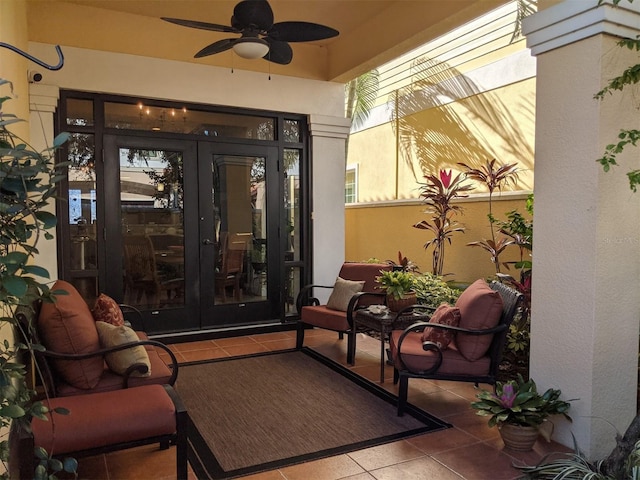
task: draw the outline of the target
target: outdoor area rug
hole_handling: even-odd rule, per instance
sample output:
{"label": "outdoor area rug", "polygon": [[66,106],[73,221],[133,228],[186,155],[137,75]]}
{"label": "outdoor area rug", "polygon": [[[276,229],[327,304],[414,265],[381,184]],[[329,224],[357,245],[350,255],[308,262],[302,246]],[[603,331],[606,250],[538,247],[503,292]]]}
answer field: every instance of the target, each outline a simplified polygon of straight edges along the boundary
{"label": "outdoor area rug", "polygon": [[300,351],[291,350],[180,365],[177,389],[189,413],[189,461],[199,479],[227,479],[348,452],[450,427],[450,425],[411,405],[403,417],[398,417],[396,411],[396,396],[312,350],[305,348]]}

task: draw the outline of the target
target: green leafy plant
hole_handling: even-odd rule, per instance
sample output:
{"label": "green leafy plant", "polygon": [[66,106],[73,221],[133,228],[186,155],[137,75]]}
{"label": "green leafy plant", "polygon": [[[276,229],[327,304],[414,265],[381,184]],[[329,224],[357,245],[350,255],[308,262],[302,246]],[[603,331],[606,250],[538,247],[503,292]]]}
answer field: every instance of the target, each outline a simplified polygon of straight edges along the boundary
{"label": "green leafy plant", "polygon": [[441,276],[443,271],[445,247],[447,243],[451,244],[452,235],[457,232],[464,232],[464,228],[458,222],[453,219],[454,215],[462,212],[461,206],[453,203],[454,199],[468,197],[463,193],[472,190],[472,186],[463,184],[465,179],[464,175],[459,174],[453,179],[451,170],[447,171],[441,170],[439,176],[431,175],[425,176],[426,182],[420,184],[421,197],[427,206],[423,213],[431,214],[431,221],[421,220],[412,227],[432,232],[434,237],[423,245],[426,251],[433,246],[432,259],[432,273]]}
{"label": "green leafy plant", "polygon": [[[611,167],[617,165],[617,155],[623,152],[626,147],[630,145],[636,147],[640,141],[640,129],[621,129],[618,134],[617,141],[606,146],[603,156],[595,160],[601,164],[605,172],[609,171]],[[621,91],[628,87],[640,83],[640,63],[628,67],[619,75],[610,80],[606,86],[594,95],[594,99],[603,100],[607,94],[613,94],[614,91]],[[619,47],[640,52],[640,36],[633,38],[627,38],[620,40],[617,44]],[[640,181],[640,169],[634,169],[627,172],[630,187],[632,191],[636,192]],[[613,5],[618,5],[621,0],[613,0]],[[605,0],[599,0],[597,5],[601,5]],[[634,0],[629,0],[630,3]]]}
{"label": "green leafy plant", "polygon": [[[524,381],[522,376],[518,374],[518,379],[505,382],[497,382],[495,392],[484,390],[477,394],[478,401],[472,402],[471,407],[477,410],[477,415],[490,417],[487,424],[491,427],[506,423],[522,426],[531,426],[539,429],[547,421],[549,416],[556,415],[561,415],[571,422],[571,419],[567,413],[570,407],[569,401],[560,400],[561,391],[557,389],[549,389],[542,394],[538,393],[536,383],[531,379]],[[550,431],[545,436],[550,439]]]}
{"label": "green leafy plant", "polygon": [[534,466],[527,465],[521,466],[513,465],[525,474],[519,479],[535,479],[552,480],[556,479],[577,480],[611,480],[622,479],[637,480],[640,476],[640,441],[636,442],[624,460],[622,470],[614,473],[607,470],[607,464],[604,460],[590,461],[580,449],[574,436],[574,453],[552,453],[544,457],[541,462]]}
{"label": "green leafy plant", "polygon": [[400,270],[410,272],[418,272],[419,268],[417,264],[410,260],[399,251],[398,252],[398,261],[396,262],[391,260],[387,260],[386,263],[392,266],[394,270]]}
{"label": "green leafy plant", "polygon": [[500,190],[510,184],[514,184],[518,179],[518,175],[517,164],[507,164],[499,163],[495,158],[488,161],[478,169],[463,163],[458,164],[465,169],[466,176],[486,186],[489,193],[489,210],[488,217],[490,226],[491,238],[469,243],[468,246],[478,246],[489,252],[497,274],[500,274],[500,256],[509,245],[513,244],[513,241],[507,237],[496,238],[496,230],[495,226],[496,220],[493,214],[493,195],[496,190]]}
{"label": "green leafy plant", "polygon": [[530,217],[526,218],[522,214],[515,210],[507,213],[507,221],[501,221],[497,222],[501,232],[511,238],[514,245],[519,248],[520,257],[518,261],[503,263],[508,268],[512,266],[519,271],[518,275],[512,275],[501,273],[497,275],[500,281],[509,285],[523,294],[524,300],[520,311],[509,328],[503,361],[501,372],[509,376],[509,366],[513,374],[514,370],[528,378],[530,343],[530,322],[532,271],[531,255],[533,234],[533,224],[531,218],[533,214],[533,193],[527,197],[526,209]]}
{"label": "green leafy plant", "polygon": [[416,293],[418,304],[427,305],[436,308],[443,303],[454,305],[461,292],[458,289],[450,287],[441,277],[429,272],[414,276],[413,289]]}
{"label": "green leafy plant", "polygon": [[[5,111],[5,102],[12,97],[6,96],[0,98],[0,323],[5,339],[0,346],[0,427],[6,432],[14,421],[22,428],[29,429],[31,419],[35,417],[46,420],[47,407],[41,401],[34,401],[35,392],[28,387],[25,377],[26,369],[21,359],[25,352],[44,348],[29,341],[29,331],[24,331],[15,316],[17,308],[30,308],[33,301],[38,297],[46,301],[55,301],[55,295],[42,280],[50,278],[46,269],[33,263],[39,252],[37,246],[41,237],[48,240],[54,237],[48,232],[56,226],[56,218],[49,210],[48,203],[54,197],[56,183],[62,179],[61,169],[67,168],[65,164],[55,165],[52,156],[54,150],[62,145],[68,138],[68,134],[62,134],[55,138],[52,147],[40,153],[36,151],[9,129],[11,125],[21,121],[14,115]],[[11,453],[6,433],[0,442],[0,459],[5,467],[5,471],[0,478],[10,478],[6,467]],[[38,465],[34,478],[47,478],[47,471],[58,465],[55,461],[39,450],[39,456],[46,456],[46,463]],[[8,341],[9,333],[19,331],[26,341],[13,344]],[[13,88],[11,83],[0,79],[0,86]],[[74,471],[73,460],[66,463],[69,471]],[[64,415],[64,408],[55,411]]]}
{"label": "green leafy plant", "polygon": [[413,273],[400,270],[387,271],[382,270],[376,280],[379,285],[377,288],[384,291],[388,295],[398,300],[402,298],[408,293],[413,291],[415,276]]}

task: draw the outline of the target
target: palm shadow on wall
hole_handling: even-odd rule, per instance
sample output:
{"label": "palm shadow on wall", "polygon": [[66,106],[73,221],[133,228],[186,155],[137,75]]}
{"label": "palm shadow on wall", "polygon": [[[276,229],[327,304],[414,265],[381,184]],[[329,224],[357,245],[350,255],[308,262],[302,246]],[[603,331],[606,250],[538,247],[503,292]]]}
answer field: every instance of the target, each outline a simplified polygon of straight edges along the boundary
{"label": "palm shadow on wall", "polygon": [[[511,111],[517,111],[520,120],[533,125],[533,101],[507,107],[495,92],[483,90],[468,77],[446,63],[428,58],[420,58],[412,64],[412,81],[409,86],[400,89],[390,96],[388,104],[392,110],[392,127],[399,140],[400,154],[417,180],[416,164],[420,169],[420,175],[430,174],[463,162],[475,169],[492,158],[509,162],[518,161],[520,169],[533,169],[533,146],[527,142],[526,136]],[[437,109],[427,118],[422,112]]]}

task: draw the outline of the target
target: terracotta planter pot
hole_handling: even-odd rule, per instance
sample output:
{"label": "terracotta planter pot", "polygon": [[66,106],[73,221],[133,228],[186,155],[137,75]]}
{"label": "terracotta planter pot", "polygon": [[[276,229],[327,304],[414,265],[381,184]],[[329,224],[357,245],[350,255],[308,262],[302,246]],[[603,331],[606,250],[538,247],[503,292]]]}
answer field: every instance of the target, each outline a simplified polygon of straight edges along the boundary
{"label": "terracotta planter pot", "polygon": [[413,305],[417,303],[417,298],[415,292],[410,293],[406,294],[400,299],[396,299],[391,295],[387,295],[386,299],[387,305],[392,312],[397,312],[406,307]]}
{"label": "terracotta planter pot", "polygon": [[528,451],[532,450],[539,433],[537,428],[529,426],[522,426],[505,423],[499,426],[499,431],[500,433],[506,448],[515,451]]}

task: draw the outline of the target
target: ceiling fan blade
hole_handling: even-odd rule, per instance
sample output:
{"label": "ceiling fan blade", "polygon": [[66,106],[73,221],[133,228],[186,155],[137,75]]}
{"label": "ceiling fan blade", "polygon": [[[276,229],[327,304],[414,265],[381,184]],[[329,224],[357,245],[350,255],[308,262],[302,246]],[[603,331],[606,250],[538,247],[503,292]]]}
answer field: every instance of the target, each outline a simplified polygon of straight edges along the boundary
{"label": "ceiling fan blade", "polygon": [[340,34],[338,31],[332,28],[322,25],[308,22],[292,21],[275,23],[272,28],[268,31],[268,36],[276,40],[288,42],[300,42],[320,40],[334,37]]}
{"label": "ceiling fan blade", "polygon": [[266,37],[265,39],[269,45],[269,51],[263,58],[273,63],[284,65],[289,64],[292,60],[293,55],[293,51],[289,44],[286,42],[276,40]]}
{"label": "ceiling fan blade", "polygon": [[234,9],[232,21],[236,27],[242,26],[243,28],[252,27],[262,31],[267,31],[273,26],[274,18],[273,12],[269,4],[266,0],[243,0],[236,5]]}
{"label": "ceiling fan blade", "polygon": [[235,39],[224,39],[213,43],[205,47],[195,54],[193,58],[199,58],[223,52],[232,48],[233,46],[239,39],[233,38]]}
{"label": "ceiling fan blade", "polygon": [[211,31],[231,33],[239,33],[239,31],[233,27],[210,23],[191,20],[182,19],[166,17],[161,17],[162,20],[182,26],[207,30]]}

